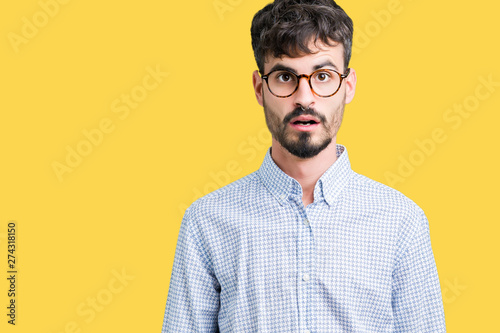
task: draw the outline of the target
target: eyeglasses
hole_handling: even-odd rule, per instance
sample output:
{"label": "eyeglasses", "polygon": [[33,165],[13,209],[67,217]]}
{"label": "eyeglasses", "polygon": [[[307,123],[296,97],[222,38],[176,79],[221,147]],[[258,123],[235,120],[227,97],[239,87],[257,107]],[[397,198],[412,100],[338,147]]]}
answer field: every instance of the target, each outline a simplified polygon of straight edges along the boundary
{"label": "eyeglasses", "polygon": [[340,88],[342,81],[350,74],[350,67],[344,75],[332,69],[320,69],[315,71],[309,75],[303,74],[299,75],[285,70],[275,70],[261,77],[266,81],[269,90],[275,97],[284,98],[291,96],[298,90],[299,84],[301,78],[306,78],[313,93],[320,97],[330,97],[336,94]]}

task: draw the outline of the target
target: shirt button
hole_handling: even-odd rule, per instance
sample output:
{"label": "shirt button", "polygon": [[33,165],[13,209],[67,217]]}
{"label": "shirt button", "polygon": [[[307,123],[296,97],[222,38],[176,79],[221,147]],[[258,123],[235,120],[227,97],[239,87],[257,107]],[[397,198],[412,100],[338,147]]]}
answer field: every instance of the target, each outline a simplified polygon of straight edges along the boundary
{"label": "shirt button", "polygon": [[279,197],[283,200],[284,200],[288,197],[284,194]]}
{"label": "shirt button", "polygon": [[307,282],[308,281],[310,280],[310,275],[306,273],[306,275],[305,273],[302,277],[303,281]]}
{"label": "shirt button", "polygon": [[304,333],[311,333],[311,331],[309,330],[305,330]]}
{"label": "shirt button", "polygon": [[309,226],[309,222],[307,218],[306,217],[303,221],[303,222],[305,226]]}

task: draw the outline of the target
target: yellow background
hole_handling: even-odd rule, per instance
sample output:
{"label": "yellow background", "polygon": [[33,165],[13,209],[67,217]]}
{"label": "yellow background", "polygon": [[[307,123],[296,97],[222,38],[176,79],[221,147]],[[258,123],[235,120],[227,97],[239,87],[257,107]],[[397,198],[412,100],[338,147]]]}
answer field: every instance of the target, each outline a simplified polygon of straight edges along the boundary
{"label": "yellow background", "polygon": [[[50,9],[52,16],[40,13],[50,0],[3,2],[0,8],[0,158],[0,277],[1,332],[160,332],[175,247],[183,209],[198,196],[258,169],[269,142],[262,111],[252,93],[251,74],[255,67],[249,33],[251,18],[267,1],[228,0],[164,1],[68,1]],[[350,65],[357,70],[358,84],[355,100],[348,106],[338,141],[348,147],[354,171],[390,185],[389,174],[404,176],[392,186],[406,194],[422,207],[429,218],[433,248],[442,285],[448,332],[499,332],[498,280],[499,182],[498,135],[500,97],[499,4],[484,0],[471,2],[416,0],[343,1],[338,2],[355,21],[355,53]],[[6,233],[9,220],[18,221],[18,269],[17,326],[7,325]],[[58,178],[53,162],[64,164],[69,147],[77,150],[78,145],[88,153],[75,168]],[[123,95],[147,93],[129,114],[114,112]],[[88,148],[83,132],[99,128],[102,120],[114,129]],[[440,142],[424,156],[415,141],[429,142],[436,127],[440,133]],[[168,73],[157,82],[145,79],[151,90],[144,90],[143,81],[150,69]],[[464,116],[452,115],[454,104],[470,109]],[[400,173],[401,163],[411,158],[417,165]],[[498,84],[489,90],[481,81],[489,78]],[[13,44],[13,36],[23,37],[23,32],[31,37]],[[25,25],[35,20],[40,27],[30,31]],[[125,282],[115,279],[125,271]]]}

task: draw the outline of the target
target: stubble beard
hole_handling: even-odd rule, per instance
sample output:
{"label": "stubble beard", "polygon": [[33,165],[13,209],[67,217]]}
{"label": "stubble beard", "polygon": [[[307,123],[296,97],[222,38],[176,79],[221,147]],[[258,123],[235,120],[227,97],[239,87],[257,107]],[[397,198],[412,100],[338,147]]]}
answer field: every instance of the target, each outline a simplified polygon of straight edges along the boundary
{"label": "stubble beard", "polygon": [[[303,159],[307,159],[316,156],[322,151],[329,146],[339,129],[342,121],[344,109],[344,105],[339,106],[339,110],[334,113],[329,122],[326,117],[313,109],[296,108],[281,120],[276,113],[269,108],[264,101],[264,110],[266,123],[273,137],[289,152],[293,155]],[[310,132],[301,132],[295,131],[288,125],[291,119],[301,115],[311,115],[320,120],[320,127],[313,132],[321,131],[318,138],[313,142],[314,133]]]}

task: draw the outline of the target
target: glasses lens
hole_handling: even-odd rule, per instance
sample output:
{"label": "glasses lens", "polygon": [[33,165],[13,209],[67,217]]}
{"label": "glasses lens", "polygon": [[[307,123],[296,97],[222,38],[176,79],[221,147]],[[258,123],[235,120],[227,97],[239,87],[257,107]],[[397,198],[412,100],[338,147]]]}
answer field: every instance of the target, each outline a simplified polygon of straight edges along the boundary
{"label": "glasses lens", "polygon": [[269,75],[268,82],[269,88],[273,94],[284,97],[292,94],[295,90],[297,86],[297,79],[296,75],[287,71],[277,71],[273,72]]}
{"label": "glasses lens", "polygon": [[334,71],[330,70],[320,70],[313,73],[311,77],[311,85],[315,93],[321,96],[329,96],[335,93],[338,89],[340,87],[341,81],[339,74]]}

